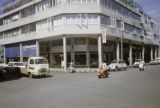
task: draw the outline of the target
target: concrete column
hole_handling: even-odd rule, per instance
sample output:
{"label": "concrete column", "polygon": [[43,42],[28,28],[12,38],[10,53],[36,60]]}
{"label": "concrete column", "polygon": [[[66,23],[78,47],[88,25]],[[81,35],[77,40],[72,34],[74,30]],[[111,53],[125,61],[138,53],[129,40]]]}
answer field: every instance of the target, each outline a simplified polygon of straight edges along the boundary
{"label": "concrete column", "polygon": [[49,55],[50,57],[49,56],[50,60],[50,66],[51,68],[53,64],[52,51],[52,41],[50,41],[49,44],[49,48],[50,50]]}
{"label": "concrete column", "polygon": [[37,39],[36,42],[36,56],[39,56],[39,43]]}
{"label": "concrete column", "polygon": [[63,54],[64,66],[64,70],[66,73],[67,67],[67,57],[66,44],[66,36],[63,36]]}
{"label": "concrete column", "polygon": [[121,42],[121,59],[123,59],[123,32],[122,30]]}
{"label": "concrete column", "polygon": [[155,58],[159,57],[157,55],[157,49],[158,49],[156,45],[155,49],[155,53],[154,51],[155,55]]}
{"label": "concrete column", "polygon": [[73,60],[73,64],[75,64],[75,59],[74,46],[74,38],[72,38],[71,41],[71,60]]}
{"label": "concrete column", "polygon": [[4,45],[3,50],[3,52],[4,56],[3,54],[4,60],[5,65],[6,63],[6,49]]}
{"label": "concrete column", "polygon": [[132,65],[133,60],[132,55],[132,44],[130,44],[130,48],[129,55],[129,63],[131,67]]}
{"label": "concrete column", "polygon": [[117,43],[116,54],[116,59],[119,60],[120,58],[120,48],[119,41],[117,41],[116,45]]}
{"label": "concrete column", "polygon": [[100,2],[102,1],[98,0],[97,1],[97,5],[100,5]]}
{"label": "concrete column", "polygon": [[98,37],[98,55],[99,63],[99,67],[102,63],[102,39],[100,34]]}
{"label": "concrete column", "polygon": [[89,49],[89,38],[86,38],[86,44],[87,48],[86,53],[86,62],[88,67],[90,67],[90,62]]}
{"label": "concrete column", "polygon": [[142,60],[144,60],[144,56],[145,48],[143,44],[142,49]]}
{"label": "concrete column", "polygon": [[151,60],[153,60],[153,47],[151,45]]}
{"label": "concrete column", "polygon": [[20,62],[23,62],[23,52],[22,43],[20,43]]}
{"label": "concrete column", "polygon": [[160,57],[160,47],[159,45],[157,51],[158,49],[158,57]]}

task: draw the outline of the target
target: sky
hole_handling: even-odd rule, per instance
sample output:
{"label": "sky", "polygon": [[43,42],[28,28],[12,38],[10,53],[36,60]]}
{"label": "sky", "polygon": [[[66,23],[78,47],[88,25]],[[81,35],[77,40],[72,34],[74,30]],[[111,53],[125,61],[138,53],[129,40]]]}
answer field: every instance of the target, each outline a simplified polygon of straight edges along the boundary
{"label": "sky", "polygon": [[[160,21],[160,0],[133,0],[135,1],[142,6],[146,13],[147,13],[154,18]],[[0,8],[1,6],[1,5],[3,1],[8,1],[6,0],[0,0]]]}
{"label": "sky", "polygon": [[160,21],[160,0],[135,0],[136,2],[142,6],[145,12],[154,18]]}

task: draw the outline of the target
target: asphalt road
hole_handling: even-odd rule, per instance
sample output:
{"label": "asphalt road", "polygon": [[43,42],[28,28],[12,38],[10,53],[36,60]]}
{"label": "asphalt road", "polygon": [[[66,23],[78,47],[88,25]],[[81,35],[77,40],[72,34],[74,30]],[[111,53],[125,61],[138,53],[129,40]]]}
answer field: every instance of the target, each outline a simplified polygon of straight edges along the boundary
{"label": "asphalt road", "polygon": [[140,71],[137,69],[131,68],[126,71],[112,72],[110,73],[110,77],[105,79],[98,79],[95,73],[53,73],[53,77],[43,78],[39,78],[31,79],[27,77],[24,77],[8,81],[0,82],[0,108],[160,108],[160,65],[158,66],[148,66],[145,71]]}

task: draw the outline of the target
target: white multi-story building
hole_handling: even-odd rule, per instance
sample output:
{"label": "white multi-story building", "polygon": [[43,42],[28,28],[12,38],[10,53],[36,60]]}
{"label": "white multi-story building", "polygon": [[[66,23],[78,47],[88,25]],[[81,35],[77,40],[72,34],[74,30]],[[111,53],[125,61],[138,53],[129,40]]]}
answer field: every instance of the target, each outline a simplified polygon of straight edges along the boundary
{"label": "white multi-story building", "polygon": [[71,60],[73,60],[75,67],[91,67],[96,64],[97,61],[100,65],[103,62],[110,63],[114,59],[124,59],[128,64],[132,65],[133,61],[137,58],[142,58],[147,62],[154,58],[158,57],[159,49],[159,35],[160,27],[156,21],[148,15],[144,13],[142,8],[136,3],[132,0],[10,0],[13,2],[8,2],[3,4],[3,8],[1,12],[0,19],[0,44],[4,49],[4,59],[6,62],[10,59],[20,60],[22,61],[27,58],[31,56],[44,56],[48,58],[50,62],[50,67],[60,67],[62,59],[64,60],[64,65],[65,69]]}

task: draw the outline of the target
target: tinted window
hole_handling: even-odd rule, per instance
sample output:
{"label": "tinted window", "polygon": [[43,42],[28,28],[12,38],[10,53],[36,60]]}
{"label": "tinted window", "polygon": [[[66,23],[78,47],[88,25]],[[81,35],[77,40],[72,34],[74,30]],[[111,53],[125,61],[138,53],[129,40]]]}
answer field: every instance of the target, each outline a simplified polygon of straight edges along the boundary
{"label": "tinted window", "polygon": [[47,62],[48,64],[47,59],[35,59],[35,64],[47,64]]}
{"label": "tinted window", "polygon": [[34,64],[34,60],[32,58],[30,61],[30,64]]}
{"label": "tinted window", "polygon": [[8,66],[13,66],[13,63],[9,63]]}
{"label": "tinted window", "polygon": [[24,64],[22,63],[14,63],[15,66],[24,66]]}

